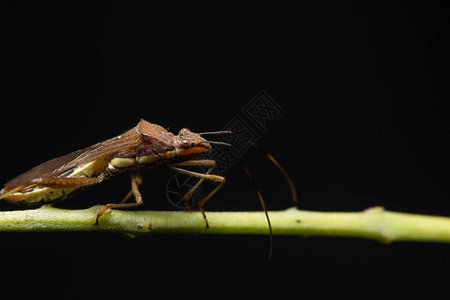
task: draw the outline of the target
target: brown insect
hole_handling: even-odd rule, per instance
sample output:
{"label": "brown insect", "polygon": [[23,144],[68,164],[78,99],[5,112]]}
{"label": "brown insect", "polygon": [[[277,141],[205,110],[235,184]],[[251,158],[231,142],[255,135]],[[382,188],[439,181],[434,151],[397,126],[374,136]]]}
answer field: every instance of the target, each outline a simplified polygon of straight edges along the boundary
{"label": "brown insect", "polygon": [[[207,141],[202,135],[226,134],[231,132],[227,131],[195,133],[186,128],[181,129],[177,136],[158,125],[142,120],[134,128],[120,135],[94,145],[48,161],[37,166],[6,183],[0,194],[0,198],[19,204],[35,204],[52,202],[65,197],[82,188],[99,183],[109,178],[129,170],[131,175],[131,190],[120,203],[109,203],[98,214],[96,220],[97,225],[100,216],[110,209],[135,207],[144,203],[138,187],[144,182],[138,172],[142,169],[151,168],[159,166],[166,166],[178,172],[199,178],[197,183],[183,198],[186,207],[190,209],[188,200],[205,179],[219,184],[197,204],[208,227],[208,223],[203,206],[225,183],[225,178],[211,173],[216,165],[215,161],[211,159],[202,159],[211,152],[211,144],[228,146],[241,162],[247,174],[255,186],[266,215],[272,240],[270,221],[265,204],[260,191],[244,162],[230,144],[216,141]],[[295,189],[288,175],[273,157],[259,148],[269,157],[287,178],[291,188],[294,201],[296,198]],[[193,166],[209,167],[205,174],[185,169]],[[136,202],[126,202],[133,195]]]}

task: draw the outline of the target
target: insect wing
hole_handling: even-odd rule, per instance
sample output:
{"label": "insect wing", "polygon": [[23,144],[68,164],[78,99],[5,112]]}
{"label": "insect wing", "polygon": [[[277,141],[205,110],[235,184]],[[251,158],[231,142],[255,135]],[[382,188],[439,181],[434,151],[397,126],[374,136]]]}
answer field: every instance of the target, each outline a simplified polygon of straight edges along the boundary
{"label": "insect wing", "polygon": [[84,163],[100,158],[104,158],[105,162],[109,161],[111,156],[118,151],[132,147],[136,147],[140,141],[140,136],[132,129],[124,134],[94,145],[45,162],[16,177],[5,184],[5,188],[12,188],[29,184],[33,179],[40,178],[48,178],[58,176]]}

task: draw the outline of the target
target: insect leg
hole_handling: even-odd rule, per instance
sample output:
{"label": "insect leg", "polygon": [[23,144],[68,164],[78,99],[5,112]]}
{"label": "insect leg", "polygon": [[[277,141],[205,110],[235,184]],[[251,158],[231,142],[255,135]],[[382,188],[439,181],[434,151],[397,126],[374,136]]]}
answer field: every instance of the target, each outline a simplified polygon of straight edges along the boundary
{"label": "insect leg", "polygon": [[57,178],[59,177],[51,178],[37,178],[32,180],[31,182],[47,187],[58,189],[61,188],[79,188],[92,185],[98,183],[102,182],[105,178],[104,174],[102,173],[97,177],[74,177],[70,178],[66,177]]}
{"label": "insect leg", "polygon": [[[208,166],[210,167],[206,173],[204,174],[208,174],[215,168],[216,164],[217,163],[213,160],[207,159],[203,160],[192,160],[174,164],[176,166]],[[202,183],[205,179],[206,178],[201,178],[196,184],[195,186],[194,186],[184,195],[182,200],[183,200],[186,207],[189,211],[192,211],[191,207],[188,200]]]}
{"label": "insect leg", "polygon": [[206,228],[210,227],[209,226],[203,206],[214,194],[222,188],[226,181],[224,177],[217,175],[209,174],[210,170],[206,173],[200,173],[183,169],[176,167],[172,166],[168,166],[172,169],[179,172],[187,175],[196,177],[204,180],[208,180],[212,181],[219,182],[219,185],[199,202],[198,206],[202,214],[206,224]]}
{"label": "insect leg", "polygon": [[[135,207],[140,205],[143,203],[143,199],[141,194],[139,190],[139,186],[143,183],[143,180],[141,176],[135,171],[131,171],[131,184],[132,188],[130,192],[124,197],[120,203],[109,203],[105,205],[105,206],[97,215],[95,224],[98,225],[98,221],[100,216],[104,214],[106,212],[113,208],[126,208]],[[132,196],[130,195],[134,195],[135,201],[136,202],[130,203],[123,203],[125,202]]]}
{"label": "insect leg", "polygon": [[215,160],[207,159],[204,159],[200,160],[190,160],[174,164],[174,166],[206,166],[215,167],[216,165],[216,164]]}
{"label": "insect leg", "polygon": [[[142,176],[141,178],[140,174],[135,171],[132,171],[131,180],[132,178],[132,188],[128,194],[124,197],[120,203],[120,204],[124,203],[133,195],[134,195],[136,199],[136,195],[140,196],[142,199],[142,197],[138,189],[138,186],[142,185],[143,181]],[[133,180],[135,180],[136,182],[136,186],[133,185]],[[134,179],[133,178],[135,175]],[[132,174],[134,173],[134,175]]]}

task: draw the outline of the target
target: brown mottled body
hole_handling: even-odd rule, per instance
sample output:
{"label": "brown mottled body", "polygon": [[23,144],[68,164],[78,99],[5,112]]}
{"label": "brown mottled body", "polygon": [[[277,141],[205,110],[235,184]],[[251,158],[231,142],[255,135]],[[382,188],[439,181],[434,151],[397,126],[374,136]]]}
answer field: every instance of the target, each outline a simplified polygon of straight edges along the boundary
{"label": "brown mottled body", "polygon": [[[215,162],[211,160],[193,160],[202,155],[207,154],[212,150],[210,144],[198,134],[192,132],[185,128],[180,130],[179,134],[175,135],[158,125],[142,120],[134,128],[120,135],[94,145],[51,160],[37,166],[6,183],[0,194],[0,198],[16,203],[26,204],[51,202],[64,197],[84,187],[95,184],[126,171],[131,171],[132,185],[132,190],[120,204],[108,204],[108,207],[127,207],[139,205],[143,202],[137,187],[141,184],[142,178],[136,173],[140,169],[166,165],[176,170],[201,178],[224,183],[223,177],[207,174],[203,174],[181,169],[174,166],[181,165],[185,162],[190,161],[190,165],[198,165],[214,167]],[[136,199],[136,203],[124,203],[133,193]]]}
{"label": "brown mottled body", "polygon": [[[64,197],[84,187],[95,184],[129,170],[131,177],[131,190],[120,203],[108,203],[97,215],[96,224],[103,213],[112,208],[119,208],[134,207],[144,203],[138,187],[142,184],[142,177],[137,173],[140,169],[166,166],[180,173],[199,178],[198,182],[182,197],[186,206],[190,210],[189,200],[196,189],[206,180],[217,182],[218,186],[197,203],[208,228],[207,221],[203,206],[225,183],[225,178],[211,173],[216,164],[215,160],[207,159],[200,159],[211,152],[211,144],[228,146],[241,163],[256,189],[258,197],[264,210],[268,223],[271,244],[269,258],[272,252],[273,237],[268,213],[260,190],[238,152],[229,144],[217,141],[207,141],[200,135],[231,134],[229,131],[206,132],[198,134],[184,128],[176,135],[169,132],[161,126],[142,120],[134,128],[120,135],[94,145],[45,162],[9,181],[0,192],[0,198],[19,204],[30,204],[51,202]],[[273,162],[286,178],[291,187],[293,201],[297,198],[295,188],[291,179],[275,158],[249,141],[249,143],[259,149]],[[195,172],[182,167],[202,166],[210,168],[204,173]],[[136,202],[125,203],[133,195]]]}

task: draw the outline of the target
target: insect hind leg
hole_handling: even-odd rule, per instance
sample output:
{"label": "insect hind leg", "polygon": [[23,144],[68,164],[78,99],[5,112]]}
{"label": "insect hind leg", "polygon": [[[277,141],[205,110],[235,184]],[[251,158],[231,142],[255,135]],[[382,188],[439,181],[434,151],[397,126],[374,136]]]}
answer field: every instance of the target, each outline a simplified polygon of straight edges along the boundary
{"label": "insect hind leg", "polygon": [[46,187],[59,189],[64,188],[80,188],[92,185],[98,183],[102,182],[105,178],[103,173],[96,177],[65,177],[43,178],[38,178],[31,180],[31,182]]}

